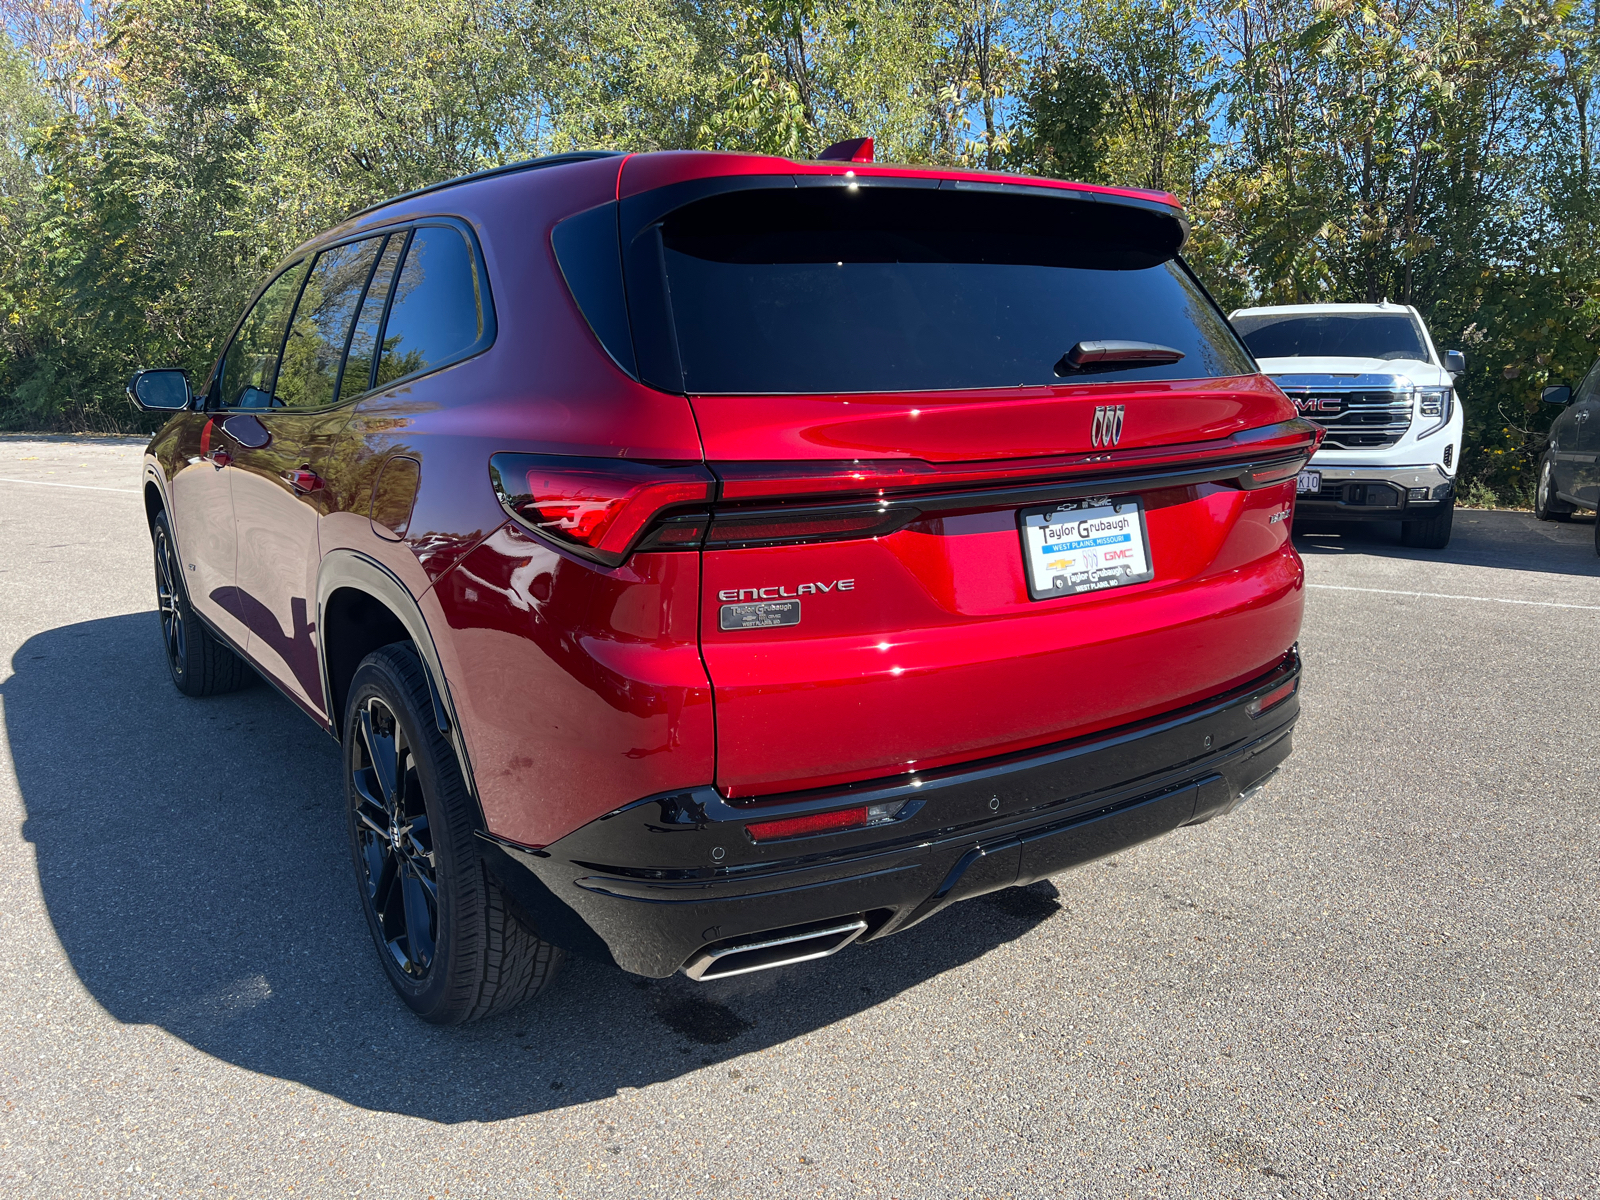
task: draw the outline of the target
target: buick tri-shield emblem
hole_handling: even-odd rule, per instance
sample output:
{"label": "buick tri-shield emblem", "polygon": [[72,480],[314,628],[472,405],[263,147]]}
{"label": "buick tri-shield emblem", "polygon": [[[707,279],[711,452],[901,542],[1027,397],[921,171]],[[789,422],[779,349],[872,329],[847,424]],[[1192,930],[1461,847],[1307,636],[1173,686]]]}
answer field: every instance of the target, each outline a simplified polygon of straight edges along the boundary
{"label": "buick tri-shield emblem", "polygon": [[1096,406],[1091,428],[1091,443],[1093,447],[1110,447],[1118,445],[1123,432],[1125,405]]}

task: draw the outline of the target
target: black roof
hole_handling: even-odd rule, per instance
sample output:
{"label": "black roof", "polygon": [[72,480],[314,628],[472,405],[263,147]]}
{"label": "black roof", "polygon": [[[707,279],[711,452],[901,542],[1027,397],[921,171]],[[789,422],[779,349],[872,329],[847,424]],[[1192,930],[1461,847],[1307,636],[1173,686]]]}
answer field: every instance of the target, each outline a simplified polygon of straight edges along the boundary
{"label": "black roof", "polygon": [[350,213],[346,219],[357,217],[399,202],[474,181],[517,172],[540,169],[584,161],[622,156],[624,152],[607,150],[566,152],[515,162],[452,178],[405,193],[399,194]]}

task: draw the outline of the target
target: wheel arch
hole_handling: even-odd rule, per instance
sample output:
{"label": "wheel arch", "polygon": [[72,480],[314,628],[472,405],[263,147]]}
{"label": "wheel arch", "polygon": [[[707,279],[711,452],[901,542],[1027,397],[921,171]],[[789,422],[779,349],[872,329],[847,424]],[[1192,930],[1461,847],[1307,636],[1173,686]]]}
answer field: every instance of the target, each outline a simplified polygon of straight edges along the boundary
{"label": "wheel arch", "polygon": [[400,641],[411,642],[422,661],[438,729],[453,749],[483,826],[470,764],[437,649],[418,602],[396,575],[376,560],[352,550],[335,550],[325,557],[319,571],[317,593],[318,656],[331,733],[342,742],[344,709],[350,683],[360,662],[374,649]]}

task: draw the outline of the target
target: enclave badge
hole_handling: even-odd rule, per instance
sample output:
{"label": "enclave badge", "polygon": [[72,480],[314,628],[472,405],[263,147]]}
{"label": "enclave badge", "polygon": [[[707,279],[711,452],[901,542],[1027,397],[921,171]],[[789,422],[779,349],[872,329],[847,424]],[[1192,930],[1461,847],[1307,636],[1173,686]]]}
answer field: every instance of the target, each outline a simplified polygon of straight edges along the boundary
{"label": "enclave badge", "polygon": [[1125,405],[1096,406],[1091,428],[1091,443],[1093,447],[1114,446],[1119,445],[1124,425]]}

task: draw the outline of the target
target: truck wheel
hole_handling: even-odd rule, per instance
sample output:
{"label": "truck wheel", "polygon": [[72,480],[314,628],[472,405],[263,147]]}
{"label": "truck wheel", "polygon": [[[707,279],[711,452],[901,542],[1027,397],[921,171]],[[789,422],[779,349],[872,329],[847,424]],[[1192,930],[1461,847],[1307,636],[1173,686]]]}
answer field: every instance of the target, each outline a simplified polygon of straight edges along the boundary
{"label": "truck wheel", "polygon": [[1437,515],[1421,520],[1407,521],[1402,524],[1402,543],[1408,546],[1427,549],[1444,549],[1450,542],[1452,531],[1454,504],[1452,499]]}
{"label": "truck wheel", "polygon": [[195,698],[238,690],[257,679],[250,666],[221,641],[195,616],[188,600],[181,563],[165,511],[158,514],[152,528],[156,588],[163,647],[171,679],[181,693]]}
{"label": "truck wheel", "polygon": [[564,953],[517,920],[497,883],[488,875],[475,849],[473,805],[453,751],[438,730],[422,664],[412,646],[401,642],[372,652],[359,665],[351,684],[344,725],[348,828],[361,902],[385,972],[399,997],[422,1019],[437,1024],[458,1024],[507,1008],[541,991],[553,979]]}
{"label": "truck wheel", "polygon": [[1571,506],[1556,498],[1552,475],[1552,465],[1547,453],[1541,460],[1538,483],[1536,487],[1534,502],[1534,512],[1537,520],[1565,522],[1569,520],[1573,510]]}

